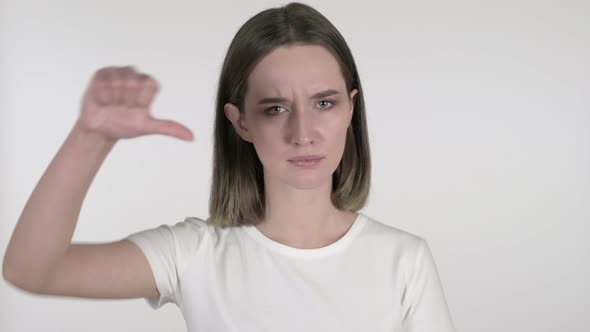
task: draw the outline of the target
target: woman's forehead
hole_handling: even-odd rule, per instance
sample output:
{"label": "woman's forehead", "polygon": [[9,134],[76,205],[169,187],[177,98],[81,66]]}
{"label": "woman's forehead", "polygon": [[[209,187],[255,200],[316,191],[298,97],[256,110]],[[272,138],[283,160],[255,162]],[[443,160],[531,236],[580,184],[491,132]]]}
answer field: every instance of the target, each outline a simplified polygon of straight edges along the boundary
{"label": "woman's forehead", "polygon": [[330,89],[340,90],[344,92],[345,84],[338,61],[328,50],[321,46],[311,45],[299,45],[297,46],[283,46],[276,49],[267,55],[255,66],[248,79],[249,92],[256,96],[271,94],[278,96],[287,96],[294,93],[300,93],[312,95],[321,90]]}

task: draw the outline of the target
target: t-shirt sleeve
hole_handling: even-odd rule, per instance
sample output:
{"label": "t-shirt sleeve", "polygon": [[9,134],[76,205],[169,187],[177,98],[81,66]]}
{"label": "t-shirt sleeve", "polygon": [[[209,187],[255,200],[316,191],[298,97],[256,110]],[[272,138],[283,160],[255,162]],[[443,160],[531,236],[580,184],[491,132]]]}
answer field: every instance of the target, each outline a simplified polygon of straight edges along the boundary
{"label": "t-shirt sleeve", "polygon": [[430,249],[427,243],[424,239],[420,238],[416,252],[414,267],[410,273],[402,299],[403,319],[403,325],[407,332],[428,332],[432,331],[445,332],[454,332],[455,329],[445,297],[441,281]]}
{"label": "t-shirt sleeve", "polygon": [[151,268],[156,284],[159,296],[155,298],[145,298],[146,302],[154,309],[158,309],[163,305],[167,303],[173,303],[180,305],[182,300],[180,289],[180,281],[182,274],[190,259],[201,243],[206,230],[207,222],[201,219],[193,217],[188,217],[183,221],[179,222],[172,226],[163,224],[155,228],[140,231],[127,236],[125,239],[135,243],[141,250],[145,256]]}

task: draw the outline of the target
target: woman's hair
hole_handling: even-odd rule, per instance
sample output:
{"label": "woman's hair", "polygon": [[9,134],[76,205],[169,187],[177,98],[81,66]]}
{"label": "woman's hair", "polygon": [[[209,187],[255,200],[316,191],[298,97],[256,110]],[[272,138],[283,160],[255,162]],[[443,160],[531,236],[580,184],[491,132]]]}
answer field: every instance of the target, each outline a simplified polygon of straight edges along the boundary
{"label": "woman's hair", "polygon": [[224,113],[224,104],[231,103],[238,106],[240,112],[244,112],[244,97],[248,88],[247,80],[254,67],[261,59],[279,46],[298,45],[319,45],[330,51],[339,63],[348,92],[357,89],[351,123],[347,130],[345,146],[342,158],[333,175],[331,202],[338,210],[359,211],[366,203],[369,192],[371,163],[362,86],[353,57],[345,41],[339,32],[326,17],[308,5],[297,3],[291,3],[284,6],[265,10],[250,18],[238,31],[230,45],[224,61],[220,76],[216,102],[214,133],[213,170],[209,206],[209,224],[221,227],[256,224],[263,220],[265,215],[265,206],[263,168],[252,144],[239,136]]}

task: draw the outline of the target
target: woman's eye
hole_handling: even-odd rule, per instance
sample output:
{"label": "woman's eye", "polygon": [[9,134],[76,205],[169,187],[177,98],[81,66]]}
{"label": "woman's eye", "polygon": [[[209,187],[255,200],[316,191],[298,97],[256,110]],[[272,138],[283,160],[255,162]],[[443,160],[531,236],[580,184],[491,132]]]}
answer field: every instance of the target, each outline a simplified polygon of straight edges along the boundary
{"label": "woman's eye", "polygon": [[265,110],[265,114],[266,113],[270,115],[275,115],[281,113],[281,112],[276,110],[281,109],[283,108],[280,106],[273,106]]}
{"label": "woman's eye", "polygon": [[[283,107],[276,105],[265,110],[264,112],[269,115],[277,115],[285,111]],[[323,100],[318,103],[320,109],[328,109],[334,106],[336,102],[329,100]]]}
{"label": "woman's eye", "polygon": [[320,105],[320,108],[325,109],[329,108],[334,105],[334,102],[329,100],[324,100],[320,101],[320,104],[324,103],[324,105],[326,105],[325,103],[329,103],[329,105],[325,107],[321,107]]}

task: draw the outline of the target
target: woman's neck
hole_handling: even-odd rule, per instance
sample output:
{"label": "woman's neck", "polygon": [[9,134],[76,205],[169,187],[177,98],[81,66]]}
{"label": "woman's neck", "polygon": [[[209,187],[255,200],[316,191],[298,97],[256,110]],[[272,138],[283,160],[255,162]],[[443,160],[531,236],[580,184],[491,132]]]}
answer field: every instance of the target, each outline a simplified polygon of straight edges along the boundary
{"label": "woman's neck", "polygon": [[354,212],[338,210],[332,203],[330,198],[332,182],[328,182],[316,188],[303,190],[285,186],[265,186],[266,208],[265,218],[256,227],[267,237],[277,242],[293,247],[304,249],[319,248],[334,242],[343,236],[348,230],[358,215]]}

